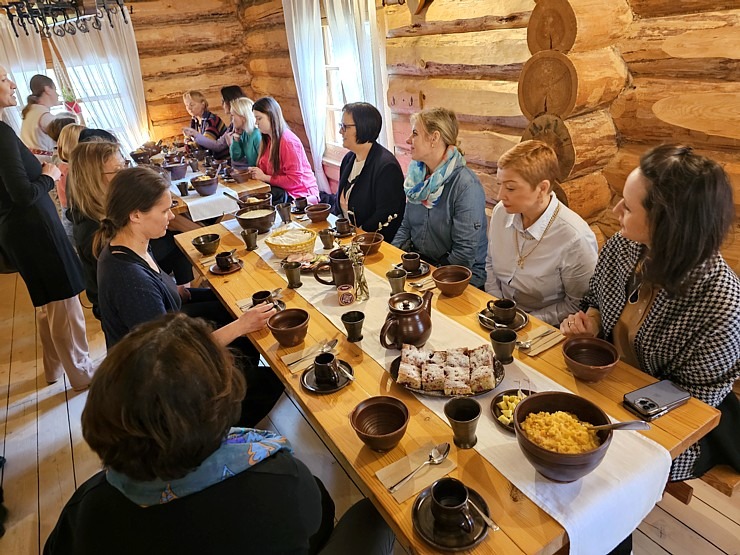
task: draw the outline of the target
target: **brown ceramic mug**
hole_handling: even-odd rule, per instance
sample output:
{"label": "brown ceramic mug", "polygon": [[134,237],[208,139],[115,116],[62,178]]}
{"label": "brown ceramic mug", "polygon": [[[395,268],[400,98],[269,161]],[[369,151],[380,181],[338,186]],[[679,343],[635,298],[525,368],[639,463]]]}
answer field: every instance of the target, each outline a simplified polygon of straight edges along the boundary
{"label": "brown ceramic mug", "polygon": [[460,528],[468,534],[473,533],[474,523],[468,504],[469,493],[466,486],[460,481],[454,478],[446,477],[433,483],[431,487],[431,511],[436,525],[446,528]]}
{"label": "brown ceramic mug", "polygon": [[320,385],[334,386],[338,384],[339,376],[336,366],[337,362],[335,355],[331,353],[322,353],[315,357],[314,362],[314,375],[316,383]]}
{"label": "brown ceramic mug", "polygon": [[402,266],[405,271],[411,274],[419,270],[420,266],[420,255],[417,253],[411,252],[409,253],[405,253],[401,256],[402,262]]}

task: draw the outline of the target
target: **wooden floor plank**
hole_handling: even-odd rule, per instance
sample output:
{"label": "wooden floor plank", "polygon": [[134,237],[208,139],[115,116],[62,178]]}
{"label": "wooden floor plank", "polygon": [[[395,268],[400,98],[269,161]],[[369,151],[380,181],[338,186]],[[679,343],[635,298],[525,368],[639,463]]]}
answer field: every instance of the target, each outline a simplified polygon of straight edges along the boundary
{"label": "wooden floor plank", "polygon": [[716,510],[736,524],[740,524],[740,496],[728,497],[701,480],[695,479],[687,482],[694,488],[694,496]]}
{"label": "wooden floor plank", "polygon": [[657,505],[643,521],[638,528],[643,533],[658,544],[669,553],[676,554],[724,555],[722,551],[708,541],[685,526],[678,520]]}
{"label": "wooden floor plank", "polygon": [[651,539],[647,536],[638,530],[637,530],[632,534],[633,540],[633,555],[668,555],[668,553]]}
{"label": "wooden floor plank", "polygon": [[6,433],[8,398],[10,385],[10,368],[13,332],[14,319],[16,274],[0,274],[0,291],[6,292],[0,298],[0,453],[4,453],[4,445]]}

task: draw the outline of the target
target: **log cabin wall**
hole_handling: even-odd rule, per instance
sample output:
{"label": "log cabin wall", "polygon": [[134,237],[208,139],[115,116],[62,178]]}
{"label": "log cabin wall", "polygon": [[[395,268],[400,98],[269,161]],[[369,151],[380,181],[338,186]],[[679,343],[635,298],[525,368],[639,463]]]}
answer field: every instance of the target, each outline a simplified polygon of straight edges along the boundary
{"label": "log cabin wall", "polygon": [[229,123],[230,117],[222,112],[220,88],[227,85],[248,86],[251,79],[245,65],[242,43],[243,30],[237,18],[236,7],[233,0],[201,0],[186,2],[178,0],[127,0],[126,4],[134,10],[131,16],[140,57],[145,96],[148,110],[150,133],[154,140],[180,135],[182,127],[189,125],[190,119],[183,105],[182,93],[190,89],[197,89],[204,93],[209,103],[209,109]]}

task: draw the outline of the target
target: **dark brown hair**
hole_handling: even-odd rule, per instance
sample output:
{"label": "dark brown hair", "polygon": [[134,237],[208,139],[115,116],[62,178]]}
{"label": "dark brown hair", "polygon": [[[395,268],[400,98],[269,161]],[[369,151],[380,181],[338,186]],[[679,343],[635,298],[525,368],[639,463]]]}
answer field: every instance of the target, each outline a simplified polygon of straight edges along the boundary
{"label": "dark brown hair", "polygon": [[44,75],[36,74],[30,79],[29,88],[31,89],[31,93],[27,98],[27,102],[22,111],[22,119],[25,119],[31,105],[38,104],[40,98],[44,93],[47,86],[54,88],[56,87],[52,79]]}
{"label": "dark brown hair", "polygon": [[217,449],[233,423],[238,419],[246,387],[243,375],[235,366],[231,354],[213,340],[211,328],[201,319],[193,319],[181,313],[170,313],[158,319],[138,326],[112,348],[94,376],[82,416],[82,429],[84,438],[106,466],[137,480],[147,481],[155,479],[170,480],[180,478],[197,467]]}
{"label": "dark brown hair", "polygon": [[354,122],[356,134],[356,143],[361,144],[375,142],[379,136],[382,126],[382,116],[376,107],[364,101],[345,104],[342,111],[351,115]]}
{"label": "dark brown hair", "polygon": [[101,226],[94,238],[93,245],[93,252],[97,257],[102,249],[119,231],[127,226],[130,220],[130,216],[134,211],[149,212],[169,188],[164,178],[153,169],[143,166],[128,168],[117,173],[110,183],[105,205],[105,216],[101,221]]}
{"label": "dark brown hair", "polygon": [[55,118],[47,125],[46,132],[47,134],[54,142],[58,142],[59,136],[63,128],[67,126],[67,125],[76,124],[77,120],[74,118],[66,116],[60,116]]}
{"label": "dark brown hair", "polygon": [[670,295],[683,295],[701,274],[695,271],[718,252],[734,220],[733,194],[728,176],[718,163],[692,152],[691,147],[675,145],[663,145],[651,149],[640,158],[640,171],[649,183],[643,204],[647,213],[650,236],[650,247],[645,270],[645,278],[663,287]]}
{"label": "dark brown hair", "polygon": [[227,104],[229,110],[232,102],[237,99],[246,97],[246,95],[240,87],[236,85],[232,85],[228,86],[223,86],[220,90],[223,103]]}
{"label": "dark brown hair", "polygon": [[[280,174],[280,144],[282,136],[289,128],[284,119],[281,108],[277,101],[271,97],[263,97],[256,101],[253,107],[253,111],[258,111],[264,114],[269,118],[271,130],[269,138],[270,144],[270,160],[274,174]],[[264,134],[260,146],[259,156],[261,157],[265,149],[268,138]]]}

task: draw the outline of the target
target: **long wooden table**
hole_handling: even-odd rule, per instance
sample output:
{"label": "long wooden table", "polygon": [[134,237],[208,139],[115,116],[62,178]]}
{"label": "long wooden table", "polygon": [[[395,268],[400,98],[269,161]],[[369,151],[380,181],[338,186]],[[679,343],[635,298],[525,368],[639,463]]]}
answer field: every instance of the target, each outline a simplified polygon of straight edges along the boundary
{"label": "long wooden table", "polygon": [[[451,439],[450,427],[391,378],[385,369],[356,345],[346,341],[344,330],[340,330],[295,291],[285,288],[283,298],[288,307],[298,307],[309,311],[311,318],[305,345],[336,337],[340,338],[338,356],[352,364],[357,378],[354,384],[334,394],[318,396],[305,391],[300,384],[300,372],[292,375],[280,358],[303,347],[281,348],[267,329],[251,334],[251,339],[284,383],[288,394],[298,402],[316,430],[340,463],[375,505],[395,532],[399,541],[416,554],[435,551],[414,533],[411,516],[414,497],[399,505],[375,476],[376,471],[402,458],[430,441],[436,444]],[[568,539],[563,527],[525,496],[476,451],[452,449],[451,455],[458,464],[451,474],[479,492],[486,500],[493,520],[501,527],[501,531],[488,534],[484,542],[474,549],[475,553],[506,554],[548,554],[567,551]],[[285,282],[257,253],[246,251],[242,242],[220,224],[176,236],[179,246],[207,278],[216,293],[233,314],[240,313],[236,303],[258,290],[285,287]],[[575,379],[566,369],[561,348],[552,348],[536,357],[514,354],[530,366],[574,392],[593,401],[615,418],[626,420],[634,418],[621,404],[623,394],[656,381],[648,375],[621,362],[606,379],[594,384],[586,384]],[[348,415],[360,401],[375,395],[391,395],[402,400],[409,407],[410,419],[407,431],[398,447],[384,454],[371,451],[358,439],[349,424]],[[687,404],[654,421],[651,429],[643,433],[666,448],[674,458],[716,426],[719,421],[719,411],[693,398]],[[235,249],[245,265],[243,270],[226,276],[213,276],[199,263],[200,255],[191,244],[193,238],[202,233],[218,233],[221,237],[221,250]],[[473,316],[493,297],[469,286],[461,296],[454,298],[434,296],[433,307],[488,340],[489,331],[480,327]],[[366,259],[366,267],[383,276],[390,264],[400,261],[401,251],[384,242],[379,253]],[[531,316],[525,332],[543,323]],[[318,230],[327,224],[307,224],[308,229]]]}
{"label": "long wooden table", "polygon": [[[243,183],[226,183],[219,177],[219,183],[231,189],[237,196],[242,193],[246,192],[252,194],[270,192],[270,185],[262,181],[251,179]],[[171,209],[174,214],[179,215],[188,213],[188,209],[187,205],[179,195],[173,195],[173,202],[176,202]],[[197,195],[197,193],[193,190],[193,194]]]}

